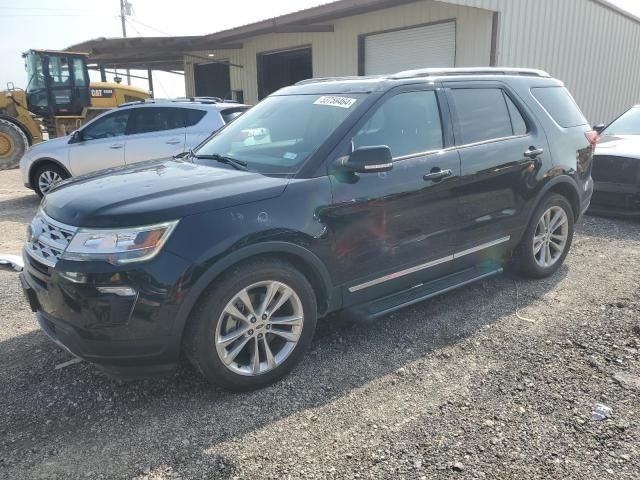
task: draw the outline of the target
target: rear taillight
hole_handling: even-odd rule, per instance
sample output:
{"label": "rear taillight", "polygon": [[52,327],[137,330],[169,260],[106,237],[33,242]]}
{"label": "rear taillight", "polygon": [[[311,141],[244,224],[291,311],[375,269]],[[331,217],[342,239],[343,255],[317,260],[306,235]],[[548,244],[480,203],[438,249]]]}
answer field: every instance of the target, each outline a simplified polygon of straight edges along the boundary
{"label": "rear taillight", "polygon": [[593,148],[595,148],[597,144],[597,142],[599,138],[599,134],[595,131],[591,130],[593,131],[589,131],[585,132],[585,136]]}

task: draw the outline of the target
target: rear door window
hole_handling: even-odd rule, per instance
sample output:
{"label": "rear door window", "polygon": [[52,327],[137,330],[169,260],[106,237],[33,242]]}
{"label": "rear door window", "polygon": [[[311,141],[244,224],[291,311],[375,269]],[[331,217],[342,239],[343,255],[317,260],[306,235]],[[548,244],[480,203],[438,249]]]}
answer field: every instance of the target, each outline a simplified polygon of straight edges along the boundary
{"label": "rear door window", "polygon": [[182,113],[182,109],[178,108],[162,107],[149,107],[147,108],[139,108],[133,111],[128,131],[129,134],[137,134],[170,130],[184,127],[184,121]]}
{"label": "rear door window", "polygon": [[555,121],[556,123],[565,128],[569,128],[589,124],[573,98],[566,88],[562,87],[537,87],[531,89],[532,93],[537,100]]}
{"label": "rear door window", "polygon": [[528,133],[528,128],[525,120],[522,114],[518,108],[513,102],[509,96],[505,94],[505,98],[511,120],[513,132],[514,135],[523,135]]}
{"label": "rear door window", "polygon": [[456,88],[449,91],[457,117],[458,137],[455,142],[459,145],[465,145],[513,136],[514,132],[509,111],[502,89],[498,88]]}
{"label": "rear door window", "polygon": [[389,147],[393,158],[403,157],[436,150],[443,149],[443,134],[437,98],[434,91],[417,91],[398,94],[385,101],[356,135],[353,139],[354,148],[385,145]]}

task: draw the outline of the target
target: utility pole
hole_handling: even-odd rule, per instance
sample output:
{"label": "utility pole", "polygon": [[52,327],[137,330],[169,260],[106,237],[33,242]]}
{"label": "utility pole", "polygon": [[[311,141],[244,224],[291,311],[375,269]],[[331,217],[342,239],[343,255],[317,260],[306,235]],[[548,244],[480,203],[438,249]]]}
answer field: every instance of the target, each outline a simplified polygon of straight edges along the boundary
{"label": "utility pole", "polygon": [[[127,38],[126,28],[126,24],[125,15],[131,15],[131,4],[126,0],[120,0],[120,15],[122,28],[122,32],[123,38]],[[127,84],[131,85],[130,69],[126,68]]]}

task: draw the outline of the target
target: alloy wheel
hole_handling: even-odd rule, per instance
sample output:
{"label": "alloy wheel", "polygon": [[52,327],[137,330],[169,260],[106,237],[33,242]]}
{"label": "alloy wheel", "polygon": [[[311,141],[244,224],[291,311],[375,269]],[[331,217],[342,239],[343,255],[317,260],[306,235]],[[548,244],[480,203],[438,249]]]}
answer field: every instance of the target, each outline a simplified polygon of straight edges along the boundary
{"label": "alloy wheel", "polygon": [[215,345],[218,356],[224,365],[234,373],[247,376],[255,376],[264,374],[273,370],[283,363],[293,352],[301,336],[304,320],[302,304],[300,298],[292,288],[281,282],[273,281],[263,281],[251,285],[236,293],[223,309],[218,322],[215,335]]}
{"label": "alloy wheel", "polygon": [[54,185],[58,182],[62,180],[61,176],[57,172],[49,170],[45,170],[39,175],[38,180],[38,186],[41,192],[44,194],[48,193]]}
{"label": "alloy wheel", "polygon": [[534,234],[533,245],[533,253],[536,263],[543,268],[548,268],[554,265],[562,256],[566,248],[569,234],[569,223],[566,211],[562,207],[554,206],[544,212],[538,223]]}

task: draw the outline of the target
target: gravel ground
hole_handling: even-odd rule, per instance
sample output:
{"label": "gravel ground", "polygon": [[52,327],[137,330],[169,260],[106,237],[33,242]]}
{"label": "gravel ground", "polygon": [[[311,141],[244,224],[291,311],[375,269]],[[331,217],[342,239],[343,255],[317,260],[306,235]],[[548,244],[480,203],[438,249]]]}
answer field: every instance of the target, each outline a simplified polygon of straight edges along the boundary
{"label": "gravel ground", "polygon": [[[409,478],[640,479],[640,283],[640,223],[587,217],[582,223],[566,265],[551,279],[533,282],[502,275],[396,313],[366,327],[335,318],[321,323],[310,353],[292,375],[274,386],[248,394],[230,394],[210,387],[186,365],[169,378],[124,383],[108,379],[86,361],[57,370],[53,367],[71,358],[39,332],[22,296],[15,271],[0,266],[0,479],[90,479],[329,478]],[[21,187],[18,171],[0,172],[0,253],[19,253],[25,225],[38,206],[37,196]],[[609,419],[592,422],[591,413],[596,403],[612,408]]]}

